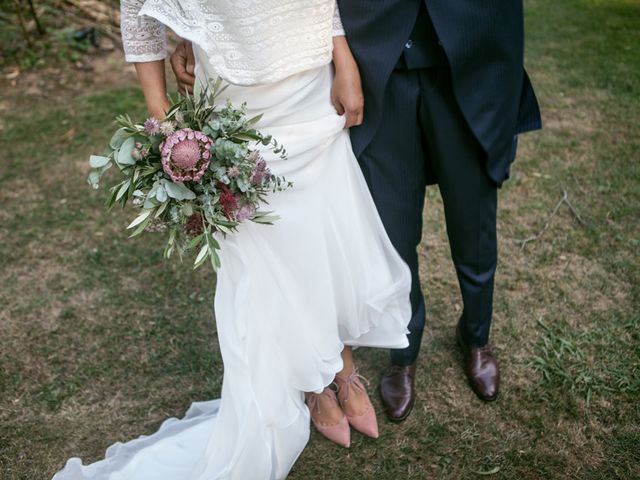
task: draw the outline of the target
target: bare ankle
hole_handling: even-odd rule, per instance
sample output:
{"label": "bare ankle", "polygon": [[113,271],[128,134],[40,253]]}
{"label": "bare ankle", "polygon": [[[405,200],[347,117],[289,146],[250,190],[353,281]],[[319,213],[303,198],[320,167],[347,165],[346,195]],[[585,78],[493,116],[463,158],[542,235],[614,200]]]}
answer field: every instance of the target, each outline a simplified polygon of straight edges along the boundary
{"label": "bare ankle", "polygon": [[343,378],[347,378],[355,369],[352,353],[352,347],[345,346],[341,354],[342,359],[343,363],[343,369],[335,375]]}

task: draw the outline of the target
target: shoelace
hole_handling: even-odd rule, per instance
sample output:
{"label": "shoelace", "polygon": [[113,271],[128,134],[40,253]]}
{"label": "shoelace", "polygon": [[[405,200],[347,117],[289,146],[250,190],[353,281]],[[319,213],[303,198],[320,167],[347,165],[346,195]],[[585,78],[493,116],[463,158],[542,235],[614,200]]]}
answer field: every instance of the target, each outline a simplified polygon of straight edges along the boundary
{"label": "shoelace", "polygon": [[[347,402],[351,391],[350,386],[357,391],[366,393],[366,389],[359,380],[364,381],[370,387],[370,381],[363,376],[359,374],[357,370],[355,370],[345,379],[336,375],[336,379],[343,383],[347,388],[347,392],[345,398],[341,401]],[[336,383],[338,393],[344,387]]]}
{"label": "shoelace", "polygon": [[331,385],[324,389],[322,393],[318,394],[316,393],[310,393],[307,399],[307,404],[311,412],[315,411],[319,414],[321,414],[319,400],[320,396],[325,395],[332,396],[335,400],[335,394],[334,389],[330,388],[334,385],[337,392],[338,388],[337,384],[333,383]]}

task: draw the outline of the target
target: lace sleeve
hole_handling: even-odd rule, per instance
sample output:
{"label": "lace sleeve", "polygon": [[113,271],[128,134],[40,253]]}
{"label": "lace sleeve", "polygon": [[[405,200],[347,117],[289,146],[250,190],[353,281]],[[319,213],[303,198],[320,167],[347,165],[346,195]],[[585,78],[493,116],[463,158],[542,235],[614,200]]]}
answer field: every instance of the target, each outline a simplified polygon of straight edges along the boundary
{"label": "lace sleeve", "polygon": [[335,5],[333,21],[333,36],[344,36],[345,34],[341,19],[338,5],[336,0]]}
{"label": "lace sleeve", "polygon": [[167,55],[165,26],[155,19],[144,15],[138,15],[145,0],[121,0],[121,32],[126,61],[131,62],[147,62],[164,59]]}

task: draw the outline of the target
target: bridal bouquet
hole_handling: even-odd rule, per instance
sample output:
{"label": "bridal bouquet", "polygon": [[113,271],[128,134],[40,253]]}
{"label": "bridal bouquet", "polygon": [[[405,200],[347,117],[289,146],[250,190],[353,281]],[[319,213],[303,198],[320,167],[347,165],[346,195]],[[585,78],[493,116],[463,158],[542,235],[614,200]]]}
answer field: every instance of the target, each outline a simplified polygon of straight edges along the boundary
{"label": "bridal bouquet", "polygon": [[128,115],[117,116],[118,129],[112,137],[105,156],[90,156],[91,171],[88,178],[88,183],[97,189],[104,173],[113,166],[119,170],[119,181],[111,186],[107,206],[132,204],[140,211],[127,228],[132,230],[132,237],[146,232],[163,232],[168,236],[164,254],[167,259],[176,250],[181,258],[189,250],[197,251],[193,268],[200,267],[208,258],[215,272],[220,266],[219,252],[220,246],[213,233],[225,235],[233,233],[244,222],[250,221],[263,224],[272,224],[278,217],[267,211],[260,210],[269,194],[289,188],[291,183],[271,173],[257,147],[261,146],[270,148],[282,158],[286,158],[286,151],[270,136],[265,136],[252,127],[260,120],[260,116],[247,120],[245,104],[238,109],[228,102],[223,106],[215,105],[216,97],[224,90],[219,79],[198,96],[183,96],[173,103],[163,122],[151,117],[142,124],[133,122]]}

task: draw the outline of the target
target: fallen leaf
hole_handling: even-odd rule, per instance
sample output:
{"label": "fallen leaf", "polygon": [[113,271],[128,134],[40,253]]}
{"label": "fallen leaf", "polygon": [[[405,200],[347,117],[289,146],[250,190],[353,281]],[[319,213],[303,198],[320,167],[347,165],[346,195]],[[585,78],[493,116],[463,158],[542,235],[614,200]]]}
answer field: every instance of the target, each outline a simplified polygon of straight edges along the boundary
{"label": "fallen leaf", "polygon": [[492,475],[499,472],[501,468],[502,467],[496,466],[489,470],[483,471],[478,471],[476,472],[477,474],[485,476]]}
{"label": "fallen leaf", "polygon": [[64,140],[70,140],[74,138],[76,132],[76,128],[72,128],[66,132],[61,138]]}

